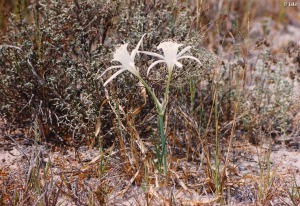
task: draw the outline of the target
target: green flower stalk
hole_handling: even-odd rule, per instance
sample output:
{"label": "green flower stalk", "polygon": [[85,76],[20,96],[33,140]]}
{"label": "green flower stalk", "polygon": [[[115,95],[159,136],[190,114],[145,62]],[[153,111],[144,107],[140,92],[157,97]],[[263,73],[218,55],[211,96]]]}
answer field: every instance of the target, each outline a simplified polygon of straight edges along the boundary
{"label": "green flower stalk", "polygon": [[149,67],[147,71],[147,75],[149,75],[150,70],[155,66],[160,63],[166,63],[168,71],[168,75],[167,84],[165,91],[164,99],[162,105],[161,109],[158,113],[158,117],[159,127],[161,142],[161,153],[164,171],[164,175],[167,175],[167,164],[166,153],[167,155],[166,146],[166,141],[167,141],[166,137],[164,133],[164,116],[167,106],[169,98],[169,91],[172,74],[175,65],[181,69],[183,65],[177,60],[179,60],[187,58],[192,59],[196,61],[200,64],[202,63],[196,58],[192,56],[188,55],[183,56],[186,52],[190,50],[191,48],[190,46],[186,47],[181,51],[178,54],[178,50],[182,45],[175,42],[169,41],[166,42],[163,42],[158,45],[157,50],[161,49],[163,50],[164,56],[153,52],[142,51],[140,52],[151,56],[157,57],[161,60],[158,60],[152,63]]}

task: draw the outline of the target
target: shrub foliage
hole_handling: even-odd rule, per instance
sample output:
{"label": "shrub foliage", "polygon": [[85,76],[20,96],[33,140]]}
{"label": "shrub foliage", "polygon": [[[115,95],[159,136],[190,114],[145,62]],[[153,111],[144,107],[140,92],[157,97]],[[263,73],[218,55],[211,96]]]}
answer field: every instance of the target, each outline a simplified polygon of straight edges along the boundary
{"label": "shrub foliage", "polygon": [[[132,46],[145,33],[149,34],[142,47],[152,50],[162,39],[171,38],[181,41],[197,42],[197,36],[189,32],[190,20],[185,13],[179,12],[176,7],[166,3],[144,4],[140,2],[110,1],[103,0],[99,1],[49,1],[39,0],[37,4],[33,4],[26,10],[27,18],[22,18],[22,11],[17,15],[11,16],[8,32],[1,38],[0,57],[0,101],[1,115],[11,121],[21,122],[28,120],[34,120],[38,121],[42,135],[46,138],[54,132],[65,131],[74,137],[92,137],[97,119],[101,121],[101,135],[109,135],[113,132],[111,128],[114,120],[112,107],[121,104],[129,111],[144,103],[140,95],[140,89],[136,87],[136,80],[125,75],[115,80],[108,92],[113,92],[115,96],[115,105],[105,103],[106,99],[105,91],[102,85],[103,81],[96,79],[98,75],[111,65],[112,53],[119,43],[130,42]],[[194,66],[191,60],[190,70],[177,72],[175,76],[176,85],[185,86],[191,76],[203,74],[203,69]],[[210,67],[214,61],[209,53],[203,50],[193,50],[197,57],[206,62],[206,70]],[[153,82],[154,89],[159,90],[164,82],[153,74],[148,80]],[[143,113],[148,112],[152,108],[151,101],[147,101],[148,108]],[[193,45],[195,49],[198,45]],[[142,69],[144,65],[139,65]]]}

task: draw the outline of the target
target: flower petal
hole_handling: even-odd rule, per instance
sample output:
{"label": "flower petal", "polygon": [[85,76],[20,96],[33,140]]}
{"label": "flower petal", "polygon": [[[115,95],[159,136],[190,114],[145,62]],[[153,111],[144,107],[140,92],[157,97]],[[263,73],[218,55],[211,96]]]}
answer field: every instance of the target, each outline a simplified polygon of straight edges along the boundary
{"label": "flower petal", "polygon": [[130,68],[127,68],[128,71],[137,76],[138,74],[139,76],[139,72],[136,68],[134,62],[129,62],[129,64]]}
{"label": "flower petal", "polygon": [[143,53],[148,55],[157,57],[162,59],[166,58],[165,57],[159,54],[152,52],[140,51],[140,53]]}
{"label": "flower petal", "polygon": [[121,68],[123,66],[120,65],[118,66],[112,66],[108,68],[98,77],[96,78],[98,79],[102,77],[107,71],[117,68]]}
{"label": "flower petal", "polygon": [[143,39],[146,34],[144,34],[141,38],[136,47],[132,52],[131,54],[131,58],[134,59],[137,53],[139,48],[142,43]]}
{"label": "flower petal", "polygon": [[122,69],[121,69],[112,75],[104,84],[105,87],[111,80],[112,80],[117,76],[128,69],[124,68]]}
{"label": "flower petal", "polygon": [[128,43],[124,44],[118,47],[115,52],[114,52],[112,61],[117,61],[121,63],[124,67],[127,67],[128,62],[133,61],[133,60],[130,55],[127,49]]}
{"label": "flower petal", "polygon": [[178,61],[174,61],[175,65],[180,68],[182,68],[183,65],[179,62]]}
{"label": "flower petal", "polygon": [[199,59],[196,58],[192,56],[182,56],[177,59],[178,60],[188,58],[192,59],[196,61],[201,65],[202,65],[202,64]]}
{"label": "flower petal", "polygon": [[177,58],[178,58],[186,52],[191,49],[191,46],[188,46],[186,47],[177,54]]}
{"label": "flower petal", "polygon": [[149,73],[152,68],[159,63],[162,63],[166,61],[163,60],[158,60],[154,62],[148,67],[147,72],[147,77]]}
{"label": "flower petal", "polygon": [[161,50],[168,49],[174,49],[179,50],[177,49],[183,45],[184,44],[179,44],[175,42],[171,41],[167,41],[165,42],[161,42],[157,47],[157,49],[163,49]]}

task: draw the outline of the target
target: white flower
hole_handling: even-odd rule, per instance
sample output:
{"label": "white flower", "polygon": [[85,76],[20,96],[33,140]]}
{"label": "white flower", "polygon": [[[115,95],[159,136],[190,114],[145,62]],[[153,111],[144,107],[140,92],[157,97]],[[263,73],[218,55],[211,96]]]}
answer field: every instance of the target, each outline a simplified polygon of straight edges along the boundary
{"label": "white flower", "polygon": [[178,54],[178,50],[182,45],[175,42],[169,41],[167,42],[163,42],[158,45],[157,49],[162,49],[164,54],[164,56],[153,52],[149,52],[143,51],[140,53],[144,53],[148,55],[154,56],[160,58],[160,60],[158,60],[152,63],[149,67],[147,71],[147,76],[153,67],[159,63],[166,63],[168,68],[169,72],[173,72],[172,71],[175,65],[181,68],[182,66],[182,64],[177,61],[186,58],[188,58],[196,60],[200,65],[202,63],[196,58],[192,56],[188,55],[183,56],[183,54],[190,50],[191,46],[186,47],[181,51]]}
{"label": "white flower", "polygon": [[104,84],[104,86],[105,86],[117,76],[126,70],[130,72],[136,76],[139,76],[139,72],[135,66],[134,61],[135,57],[142,42],[143,38],[146,35],[144,34],[141,39],[138,43],[135,49],[134,49],[130,55],[127,49],[128,43],[124,44],[117,48],[113,56],[112,62],[113,61],[117,61],[121,63],[121,65],[116,66],[112,66],[106,69],[99,77],[100,78],[108,71],[113,69],[120,68],[120,70],[119,70],[110,77]]}

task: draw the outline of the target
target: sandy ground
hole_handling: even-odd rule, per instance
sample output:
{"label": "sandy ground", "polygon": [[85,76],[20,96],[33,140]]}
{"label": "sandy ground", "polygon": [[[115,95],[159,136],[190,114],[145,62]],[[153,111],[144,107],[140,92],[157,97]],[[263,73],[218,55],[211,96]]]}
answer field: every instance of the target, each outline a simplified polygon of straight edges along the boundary
{"label": "sandy ground", "polygon": [[[231,205],[250,205],[254,204],[256,195],[255,188],[261,180],[259,179],[261,170],[258,163],[266,156],[269,146],[265,144],[258,146],[254,146],[248,143],[238,141],[233,144],[234,157],[233,167],[235,167],[234,172],[230,172],[229,178],[234,182],[230,188],[231,198]],[[41,152],[41,156],[44,162],[52,161],[52,170],[58,179],[57,173],[75,171],[78,176],[83,175],[87,172],[88,168],[94,164],[99,152],[97,149],[89,149],[85,146],[78,148],[76,156],[74,150],[65,150],[53,151],[48,145],[44,144],[38,147]],[[0,178],[0,184],[4,184],[5,177],[10,176],[13,178],[21,175],[30,164],[26,161],[31,159],[31,156],[37,147],[32,145],[28,145],[28,141],[18,140],[14,142],[10,139],[5,138],[1,135],[0,140],[0,174],[6,174]],[[271,146],[271,173],[276,179],[280,179],[280,187],[285,180],[287,185],[292,185],[292,175],[294,174],[298,185],[300,185],[300,152],[299,145],[290,146],[282,142],[273,143]],[[123,184],[127,189],[124,193],[117,191],[110,196],[110,201],[115,203],[111,205],[118,205],[116,202],[123,205],[136,205],[137,202],[142,203],[145,197],[142,188],[133,184],[131,185],[129,181],[130,177],[126,178],[118,177],[118,174],[113,173],[108,175],[108,178],[112,178],[112,181],[120,181],[122,178]],[[193,186],[188,183],[183,183],[185,190],[180,187],[173,188],[173,190],[176,200],[189,205],[193,205],[200,202],[208,202],[213,201],[213,197],[208,194],[200,194],[195,190]],[[153,184],[148,191],[158,196],[168,193],[166,189],[157,187]],[[89,183],[95,184],[99,183],[99,179],[93,177],[88,179]],[[117,154],[115,158],[113,155],[111,161],[118,161]],[[196,165],[191,165],[190,168],[192,168]],[[75,175],[70,174],[70,178]],[[112,177],[116,175],[115,179]],[[65,202],[69,202],[64,199]]]}

